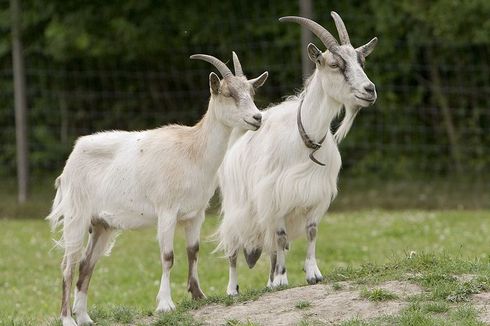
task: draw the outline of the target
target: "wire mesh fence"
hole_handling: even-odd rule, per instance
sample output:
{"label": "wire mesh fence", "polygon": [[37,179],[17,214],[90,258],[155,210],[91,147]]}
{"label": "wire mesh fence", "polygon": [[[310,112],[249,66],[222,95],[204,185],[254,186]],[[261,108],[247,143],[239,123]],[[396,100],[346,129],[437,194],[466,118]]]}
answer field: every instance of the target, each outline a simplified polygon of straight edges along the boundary
{"label": "wire mesh fence", "polygon": [[[216,14],[221,19],[207,19],[205,14],[200,18],[206,25],[204,33],[184,19],[175,27],[171,23],[159,25],[162,43],[168,38],[181,39],[179,46],[172,43],[147,57],[142,49],[134,50],[138,54],[130,58],[109,54],[104,56],[75,56],[62,60],[32,51],[26,53],[26,75],[28,88],[30,168],[36,174],[54,174],[59,173],[77,137],[99,131],[117,129],[137,130],[157,127],[167,123],[193,124],[205,111],[209,94],[208,75],[212,68],[206,64],[188,60],[189,55],[195,53],[209,53],[226,61],[231,59],[231,50],[238,52],[247,76],[256,76],[267,69],[271,77],[257,95],[257,105],[263,109],[302,88],[301,53],[306,50],[300,47],[299,26],[281,24],[276,21],[281,15],[298,14],[297,2],[272,1],[267,4],[248,6],[248,2],[237,0],[226,15]],[[437,38],[403,37],[403,31],[390,33],[390,22],[397,27],[399,17],[377,13],[378,23],[367,22],[374,13],[367,10],[341,7],[339,10],[350,32],[352,43],[358,47],[376,35],[380,38],[379,46],[367,60],[366,72],[377,87],[379,99],[373,107],[363,109],[358,116],[350,133],[340,147],[344,166],[342,174],[355,179],[405,180],[434,178],[468,180],[476,187],[486,187],[488,169],[490,165],[490,63],[490,43],[470,40],[449,43]],[[0,165],[5,176],[15,173],[15,144],[12,75],[10,60],[4,59],[0,70],[1,100],[0,123]],[[331,8],[326,3],[314,2],[314,18],[331,31],[335,31],[328,13]],[[381,28],[379,21],[385,21],[388,27]],[[314,43],[320,47],[321,42],[314,38]],[[214,40],[205,35],[215,35]]]}

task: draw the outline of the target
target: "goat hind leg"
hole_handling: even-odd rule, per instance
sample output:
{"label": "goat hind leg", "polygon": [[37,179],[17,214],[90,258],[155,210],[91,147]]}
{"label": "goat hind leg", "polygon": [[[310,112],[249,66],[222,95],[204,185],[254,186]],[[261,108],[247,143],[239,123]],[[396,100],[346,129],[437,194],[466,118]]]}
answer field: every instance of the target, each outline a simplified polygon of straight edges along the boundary
{"label": "goat hind leg", "polygon": [[106,225],[96,224],[90,227],[90,231],[89,240],[83,258],[80,263],[79,270],[79,277],[76,284],[74,305],[73,306],[73,311],[76,316],[78,325],[91,325],[93,322],[87,312],[87,300],[89,284],[96,264],[105,252],[114,236],[114,231],[108,228]]}
{"label": "goat hind leg", "polygon": [[71,314],[70,301],[71,283],[72,285],[73,272],[76,259],[71,255],[67,255],[66,252],[61,264],[62,274],[62,291],[61,314],[61,321],[63,326],[77,326],[77,325]]}
{"label": "goat hind leg", "polygon": [[193,299],[201,299],[206,298],[200,287],[197,268],[198,264],[199,240],[201,227],[204,220],[204,211],[195,218],[191,220],[187,223],[185,227],[187,247],[188,265],[188,290],[191,294]]}

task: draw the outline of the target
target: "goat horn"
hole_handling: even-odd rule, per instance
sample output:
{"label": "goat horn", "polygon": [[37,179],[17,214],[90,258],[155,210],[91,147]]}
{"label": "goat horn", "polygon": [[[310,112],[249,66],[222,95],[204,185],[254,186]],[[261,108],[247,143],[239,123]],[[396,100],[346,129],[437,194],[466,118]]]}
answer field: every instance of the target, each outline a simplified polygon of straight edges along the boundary
{"label": "goat horn", "polygon": [[340,16],[335,11],[331,11],[331,15],[334,20],[339,36],[341,44],[351,44],[349,36],[347,30],[343,21]]}
{"label": "goat horn", "polygon": [[312,20],[302,17],[292,16],[280,17],[279,20],[281,22],[294,22],[299,24],[310,30],[312,32],[320,39],[329,51],[336,53],[339,45],[335,37],[323,27],[317,23]]}
{"label": "goat horn", "polygon": [[210,55],[200,54],[195,54],[190,56],[190,59],[197,59],[205,61],[210,63],[218,69],[218,70],[224,79],[225,78],[233,75],[230,69],[220,60]]}
{"label": "goat horn", "polygon": [[244,74],[239,60],[237,54],[233,51],[232,53],[233,57],[233,61],[235,73],[235,76],[244,76]]}
{"label": "goat horn", "polygon": [[356,50],[361,52],[364,57],[367,57],[374,49],[378,41],[377,37],[374,37],[373,39],[366,44],[357,48]]}

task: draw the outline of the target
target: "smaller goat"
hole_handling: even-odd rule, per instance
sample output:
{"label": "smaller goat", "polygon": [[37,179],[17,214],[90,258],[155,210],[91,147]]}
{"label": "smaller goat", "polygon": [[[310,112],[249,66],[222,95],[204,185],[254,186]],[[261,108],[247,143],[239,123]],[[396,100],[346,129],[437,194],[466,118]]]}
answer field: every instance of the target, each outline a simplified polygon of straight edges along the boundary
{"label": "smaller goat", "polygon": [[[323,43],[327,49],[324,53],[311,43],[307,47],[309,57],[316,65],[316,69],[306,83],[303,92],[265,111],[262,128],[254,133],[247,132],[236,140],[227,153],[219,172],[223,218],[217,233],[220,241],[217,249],[223,249],[230,262],[227,292],[230,296],[238,294],[238,286],[236,265],[238,251],[244,249],[247,264],[252,268],[264,250],[269,254],[271,265],[268,286],[275,287],[288,284],[285,260],[285,252],[290,241],[302,234],[306,234],[308,245],[304,268],[308,284],[316,283],[323,278],[316,261],[315,252],[317,226],[337,193],[337,178],[342,163],[337,145],[348,132],[359,109],[373,104],[377,98],[375,87],[364,71],[365,58],[371,53],[377,42],[376,38],[358,48],[352,47],[345,25],[337,13],[331,12],[340,37],[340,44],[325,28],[313,21],[302,17],[283,17],[279,21],[299,23],[313,32]],[[332,135],[330,128],[332,120],[338,115],[343,106],[346,110],[346,115],[336,134]]]}
{"label": "smaller goat", "polygon": [[[158,298],[157,312],[176,309],[171,297],[170,274],[174,259],[173,248],[174,232],[177,224],[182,223],[185,227],[189,268],[188,289],[194,299],[205,297],[198,282],[197,263],[200,231],[207,205],[217,186],[217,171],[225,154],[232,129],[258,130],[261,125],[262,116],[253,101],[255,89],[263,85],[268,76],[267,72],[249,81],[244,75],[238,58],[233,51],[235,76],[223,62],[211,56],[199,54],[191,56],[191,59],[201,59],[214,65],[222,75],[223,81],[213,72],[208,76],[211,95],[207,112],[199,123],[192,127],[176,125],[165,126],[157,129],[137,132],[116,131],[99,133],[79,138],[61,174],[56,181],[57,191],[52,210],[48,217],[53,229],[62,225],[63,233],[60,243],[65,251],[62,266],[63,278],[61,316],[63,326],[81,325],[93,323],[87,312],[87,293],[91,276],[96,263],[104,253],[109,253],[117,230],[134,229],[157,224],[163,271]],[[76,315],[77,323],[72,319],[70,308],[70,291],[74,266],[79,262],[79,277],[76,287],[73,311]],[[89,237],[87,246],[83,252],[83,243],[88,232]]]}

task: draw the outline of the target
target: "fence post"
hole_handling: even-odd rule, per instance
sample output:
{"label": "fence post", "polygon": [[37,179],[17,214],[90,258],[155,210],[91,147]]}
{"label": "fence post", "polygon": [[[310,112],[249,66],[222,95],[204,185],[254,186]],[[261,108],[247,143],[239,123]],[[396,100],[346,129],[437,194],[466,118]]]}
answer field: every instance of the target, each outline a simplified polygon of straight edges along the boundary
{"label": "fence post", "polygon": [[[303,78],[306,79],[310,75],[313,70],[313,64],[308,57],[306,48],[311,41],[312,43],[312,33],[307,29],[301,26],[301,50],[302,66],[302,70]],[[300,16],[307,18],[313,19],[313,15],[312,0],[299,0]]]}
{"label": "fence post", "polygon": [[23,203],[27,200],[28,192],[29,169],[28,164],[28,146],[27,123],[27,111],[26,88],[23,55],[23,51],[21,39],[21,15],[20,0],[10,0],[11,27],[12,41],[12,53],[14,85],[15,116],[16,132],[17,177],[18,189],[18,202]]}

